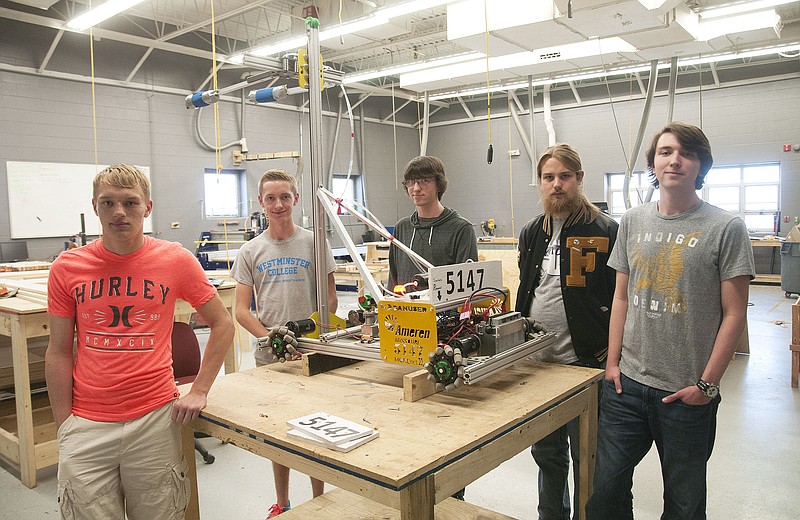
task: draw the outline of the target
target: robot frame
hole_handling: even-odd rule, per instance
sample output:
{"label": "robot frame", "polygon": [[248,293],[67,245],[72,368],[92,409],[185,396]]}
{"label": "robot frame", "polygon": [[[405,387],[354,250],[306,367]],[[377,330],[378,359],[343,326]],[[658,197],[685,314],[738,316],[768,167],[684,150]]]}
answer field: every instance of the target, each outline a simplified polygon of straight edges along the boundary
{"label": "robot frame", "polygon": [[[359,309],[348,316],[351,326],[310,337],[317,330],[314,320],[295,321],[271,329],[269,335],[258,340],[259,348],[270,349],[277,361],[289,360],[295,352],[316,352],[355,359],[384,361],[398,364],[425,367],[437,390],[448,390],[475,383],[552,344],[556,334],[543,331],[537,323],[513,311],[507,311],[508,290],[502,287],[502,266],[500,261],[470,262],[444,266],[433,266],[390,234],[384,226],[372,220],[349,202],[341,199],[320,185],[317,189],[317,198],[354,261],[365,283],[365,294],[359,298]],[[404,286],[411,290],[400,295],[379,285],[358,252],[339,215],[340,208],[364,223],[414,259],[426,271]]]}

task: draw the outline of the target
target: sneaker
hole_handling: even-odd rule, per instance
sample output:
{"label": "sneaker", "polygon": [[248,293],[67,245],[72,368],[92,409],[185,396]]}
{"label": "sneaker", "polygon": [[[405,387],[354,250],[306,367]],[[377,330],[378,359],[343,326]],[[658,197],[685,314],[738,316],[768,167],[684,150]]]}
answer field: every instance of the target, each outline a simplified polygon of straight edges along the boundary
{"label": "sneaker", "polygon": [[277,503],[271,506],[268,511],[268,516],[265,518],[268,519],[273,518],[291,509],[291,506],[282,506]]}

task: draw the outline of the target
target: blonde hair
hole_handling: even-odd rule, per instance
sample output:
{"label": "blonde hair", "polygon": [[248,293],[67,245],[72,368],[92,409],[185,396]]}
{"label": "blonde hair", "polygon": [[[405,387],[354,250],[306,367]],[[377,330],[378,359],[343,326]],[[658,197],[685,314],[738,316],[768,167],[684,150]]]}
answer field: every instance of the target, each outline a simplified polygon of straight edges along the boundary
{"label": "blonde hair", "polygon": [[151,187],[149,179],[137,167],[127,164],[117,163],[109,166],[96,175],[93,182],[93,197],[96,198],[98,194],[100,184],[106,184],[113,187],[125,189],[140,188],[144,195],[146,201],[150,201],[151,191]]}
{"label": "blonde hair", "polygon": [[[581,159],[578,153],[574,148],[567,144],[561,143],[546,148],[540,157],[537,164],[537,176],[541,181],[543,165],[550,159],[553,158],[561,162],[564,166],[578,175],[578,172],[585,174],[582,169]],[[581,191],[580,196],[580,204],[571,214],[567,219],[565,226],[571,226],[580,222],[587,224],[593,222],[601,212],[599,208],[590,202]],[[549,235],[551,232],[551,218],[545,218],[543,222],[543,228]]]}
{"label": "blonde hair", "polygon": [[258,193],[261,195],[264,183],[272,181],[284,181],[289,183],[293,194],[297,194],[298,190],[297,180],[295,176],[282,169],[270,169],[263,174],[259,182]]}

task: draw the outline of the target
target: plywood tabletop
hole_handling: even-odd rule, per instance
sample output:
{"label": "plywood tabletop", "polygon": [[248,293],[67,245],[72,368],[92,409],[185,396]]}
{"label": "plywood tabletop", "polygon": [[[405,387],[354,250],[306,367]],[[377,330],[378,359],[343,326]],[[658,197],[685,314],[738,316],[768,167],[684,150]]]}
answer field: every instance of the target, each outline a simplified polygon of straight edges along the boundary
{"label": "plywood tabletop", "polygon": [[[449,463],[462,454],[476,449],[529,419],[547,411],[556,404],[600,379],[602,371],[578,367],[522,362],[474,385],[443,393],[412,403],[403,400],[402,375],[417,369],[375,361],[360,363],[311,377],[301,376],[301,363],[277,364],[227,375],[217,379],[208,397],[208,404],[198,424],[205,420],[244,432],[262,443],[306,456],[390,487],[401,487],[418,477]],[[322,411],[380,430],[380,437],[348,453],[337,452],[290,438],[287,434],[286,420]]]}

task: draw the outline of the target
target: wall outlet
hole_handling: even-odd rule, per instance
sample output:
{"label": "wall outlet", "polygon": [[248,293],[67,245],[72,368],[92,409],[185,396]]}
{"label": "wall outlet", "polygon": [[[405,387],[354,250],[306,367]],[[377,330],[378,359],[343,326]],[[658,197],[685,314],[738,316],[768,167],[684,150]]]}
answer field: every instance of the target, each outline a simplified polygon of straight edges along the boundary
{"label": "wall outlet", "polygon": [[171,225],[171,229],[179,229],[180,227],[180,222],[172,222]]}
{"label": "wall outlet", "polygon": [[518,149],[511,149],[513,150],[509,150],[509,156],[513,157],[520,156],[520,150]]}

